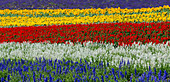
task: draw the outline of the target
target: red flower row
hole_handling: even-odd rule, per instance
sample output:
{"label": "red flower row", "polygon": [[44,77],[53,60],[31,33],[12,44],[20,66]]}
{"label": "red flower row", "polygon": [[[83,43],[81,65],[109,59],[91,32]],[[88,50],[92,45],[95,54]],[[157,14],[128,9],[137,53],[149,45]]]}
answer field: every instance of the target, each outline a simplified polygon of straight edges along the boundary
{"label": "red flower row", "polygon": [[91,24],[83,25],[79,24],[75,25],[61,25],[55,26],[57,25],[49,26],[40,26],[34,27],[36,26],[25,27],[5,28],[0,28],[0,42],[15,42],[32,41],[32,43],[36,42],[40,42],[49,41],[52,43],[63,43],[69,40],[73,42],[73,43],[77,42],[77,41],[82,43],[86,41],[90,41],[97,42],[95,41],[101,42],[99,41],[110,43],[118,43],[118,45],[127,44],[131,44],[139,41],[143,43],[147,43],[152,42],[157,44],[160,43],[164,42],[164,43],[170,40],[170,22],[162,22],[160,23],[138,23],[140,24],[132,23],[109,23]]}

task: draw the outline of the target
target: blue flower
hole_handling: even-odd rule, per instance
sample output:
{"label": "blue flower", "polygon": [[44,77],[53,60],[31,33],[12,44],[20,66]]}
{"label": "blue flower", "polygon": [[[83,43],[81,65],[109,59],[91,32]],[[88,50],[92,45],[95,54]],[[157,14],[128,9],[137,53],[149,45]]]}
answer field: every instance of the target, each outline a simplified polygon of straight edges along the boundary
{"label": "blue flower", "polygon": [[75,64],[74,63],[71,59],[71,64]]}
{"label": "blue flower", "polygon": [[54,63],[57,63],[57,59],[55,59]]}
{"label": "blue flower", "polygon": [[125,60],[124,62],[124,67],[125,65]]}
{"label": "blue flower", "polygon": [[96,78],[95,77],[93,78],[94,82],[96,82]]}
{"label": "blue flower", "polygon": [[33,76],[33,81],[36,82],[35,76]]}
{"label": "blue flower", "polygon": [[5,81],[4,80],[4,77],[2,77],[1,80],[1,82]]}
{"label": "blue flower", "polygon": [[119,72],[118,70],[116,71],[118,75],[118,79],[120,79]]}
{"label": "blue flower", "polygon": [[137,82],[138,82],[137,78],[136,81]]}
{"label": "blue flower", "polygon": [[102,82],[104,82],[104,78],[102,74],[101,78]]}
{"label": "blue flower", "polygon": [[107,75],[105,75],[105,79],[108,81],[109,76]]}
{"label": "blue flower", "polygon": [[54,82],[59,82],[60,79],[58,79]]}
{"label": "blue flower", "polygon": [[137,72],[135,67],[135,76],[137,76]]}
{"label": "blue flower", "polygon": [[39,71],[39,69],[41,68],[37,67],[37,71]]}
{"label": "blue flower", "polygon": [[98,81],[100,80],[99,77],[95,77],[99,80]]}
{"label": "blue flower", "polygon": [[95,72],[95,67],[93,67],[93,76],[95,76],[96,70]]}
{"label": "blue flower", "polygon": [[39,63],[41,63],[41,57],[39,57]]}
{"label": "blue flower", "polygon": [[154,73],[156,76],[156,68],[154,68]]}
{"label": "blue flower", "polygon": [[130,65],[130,63],[128,59],[127,65]]}
{"label": "blue flower", "polygon": [[62,80],[58,81],[61,82],[62,82]]}
{"label": "blue flower", "polygon": [[114,74],[114,81],[116,81],[116,76]]}
{"label": "blue flower", "polygon": [[105,70],[104,73],[105,75],[106,73],[106,69],[103,70]]}
{"label": "blue flower", "polygon": [[149,70],[150,72],[151,68],[149,65]]}
{"label": "blue flower", "polygon": [[107,68],[109,66],[109,62],[107,62]]}
{"label": "blue flower", "polygon": [[52,82],[53,82],[53,77],[52,79],[51,74],[49,74],[49,81]]}
{"label": "blue flower", "polygon": [[88,64],[87,60],[84,59],[85,63]]}
{"label": "blue flower", "polygon": [[102,67],[100,68],[103,68],[103,61],[100,61],[102,62],[98,65]]}
{"label": "blue flower", "polygon": [[132,82],[132,77],[130,77],[130,82]]}
{"label": "blue flower", "polygon": [[163,80],[165,80],[168,74],[165,69],[164,71]]}
{"label": "blue flower", "polygon": [[48,77],[47,77],[43,80],[46,82],[48,82]]}
{"label": "blue flower", "polygon": [[75,78],[74,82],[77,82],[78,78]]}
{"label": "blue flower", "polygon": [[65,64],[65,59],[63,57],[63,61]]}
{"label": "blue flower", "polygon": [[155,82],[157,82],[157,77],[155,77]]}
{"label": "blue flower", "polygon": [[10,79],[10,75],[8,75],[7,78],[8,82]]}
{"label": "blue flower", "polygon": [[84,64],[84,71],[86,74],[86,66]]}
{"label": "blue flower", "polygon": [[149,81],[150,75],[149,77],[149,73],[146,75],[147,81]]}
{"label": "blue flower", "polygon": [[127,71],[125,71],[125,77],[127,75]]}
{"label": "blue flower", "polygon": [[61,70],[62,70],[60,65],[59,70],[59,74],[61,74]]}
{"label": "blue flower", "polygon": [[39,78],[40,76],[39,80],[41,80],[42,74],[40,72]]}
{"label": "blue flower", "polygon": [[76,80],[79,82],[80,82],[80,79]]}
{"label": "blue flower", "polygon": [[159,82],[161,79],[161,75],[162,71],[160,70],[158,74]]}
{"label": "blue flower", "polygon": [[121,68],[121,63],[120,61],[119,68],[120,70]]}
{"label": "blue flower", "polygon": [[64,64],[68,65],[70,62],[70,60],[69,60]]}
{"label": "blue flower", "polygon": [[124,74],[120,71],[120,74],[122,78],[124,78]]}
{"label": "blue flower", "polygon": [[80,57],[80,63],[82,63],[82,59]]}
{"label": "blue flower", "polygon": [[75,62],[75,67],[78,63],[79,62]]}

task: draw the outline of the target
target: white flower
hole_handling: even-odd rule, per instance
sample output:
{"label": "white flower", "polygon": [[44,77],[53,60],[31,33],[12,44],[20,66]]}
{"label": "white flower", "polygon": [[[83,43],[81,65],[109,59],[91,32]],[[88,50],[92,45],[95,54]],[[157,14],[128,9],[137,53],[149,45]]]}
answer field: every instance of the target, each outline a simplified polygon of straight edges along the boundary
{"label": "white flower", "polygon": [[[123,46],[120,46],[116,48],[109,44],[92,43],[94,44],[92,46],[90,42],[87,42],[85,47],[82,47],[81,44],[77,44],[73,46],[71,42],[69,43],[71,44],[58,44],[56,43],[52,44],[46,43],[48,44],[37,43],[33,43],[31,44],[27,42],[19,44],[20,43],[6,43],[0,44],[0,57],[13,58],[17,57],[27,59],[35,59],[35,57],[45,57],[49,59],[51,58],[56,59],[54,58],[61,59],[65,57],[68,57],[74,60],[77,60],[81,58],[91,58],[91,56],[95,58],[97,58],[98,55],[100,59],[108,58],[112,59],[112,60],[108,62],[111,62],[113,66],[114,65],[119,65],[119,62],[117,62],[123,58],[127,63],[128,60],[131,61],[133,60],[134,64],[135,65],[139,63],[141,63],[144,67],[145,65],[143,64],[147,62],[145,61],[150,61],[151,65],[162,64],[160,63],[166,64],[170,63],[170,47],[167,45],[162,45],[160,44],[156,45],[151,45],[151,43],[150,43],[147,45],[142,45],[134,44],[133,46],[124,48]],[[99,46],[99,48],[93,48],[96,47]],[[158,62],[155,62],[157,58]],[[12,50],[9,54],[10,49]],[[151,50],[149,48],[150,46]]]}

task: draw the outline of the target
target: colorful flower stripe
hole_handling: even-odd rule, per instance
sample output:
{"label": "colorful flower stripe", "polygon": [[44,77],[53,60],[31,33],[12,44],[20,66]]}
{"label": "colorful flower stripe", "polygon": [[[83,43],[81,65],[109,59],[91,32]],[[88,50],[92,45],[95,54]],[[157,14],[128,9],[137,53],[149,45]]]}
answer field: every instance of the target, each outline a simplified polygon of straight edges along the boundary
{"label": "colorful flower stripe", "polygon": [[40,26],[36,27],[32,26],[28,27],[8,28],[0,28],[0,42],[12,42],[10,41],[19,42],[28,41],[37,42],[41,42],[47,40],[48,40],[52,43],[56,42],[57,43],[64,42],[68,40],[72,40],[70,41],[75,42],[80,41],[78,42],[91,41],[96,42],[96,41],[100,42],[101,41],[109,42],[113,43],[118,42],[120,43],[117,45],[122,45],[122,42],[126,44],[130,44],[131,45],[135,40],[136,42],[140,41],[143,43],[145,43],[152,42],[157,44],[160,43],[170,40],[170,35],[169,37],[170,31],[170,22],[162,22],[160,23],[141,23],[137,24],[133,23],[119,23],[99,24],[93,24],[83,25],[79,24],[75,25],[61,25],[55,26],[57,25],[49,26]]}
{"label": "colorful flower stripe", "polygon": [[[69,1],[63,0],[32,0],[34,1],[26,0],[0,0],[0,9],[9,8],[4,10],[0,10],[0,34],[0,82],[49,82],[100,82],[151,82],[170,82],[170,45],[170,13],[169,0],[103,0],[90,0],[86,1],[80,0],[73,0]],[[44,8],[52,8],[50,9],[43,9],[26,10],[26,7],[31,7],[30,9],[43,7]],[[74,8],[79,7],[79,9],[64,9],[62,8]],[[25,10],[8,10],[10,9],[25,9]],[[119,8],[113,8],[113,6],[119,6]],[[130,8],[142,8],[140,9],[128,9]],[[81,9],[86,7],[92,9]],[[148,6],[152,8],[143,8]],[[119,9],[123,7],[126,9]],[[155,6],[161,6],[155,8]],[[53,8],[57,9],[52,10]]]}
{"label": "colorful flower stripe", "polygon": [[149,67],[147,66],[156,67],[161,67],[160,63],[161,65],[162,63],[163,67],[167,65],[170,66],[170,50],[169,52],[170,46],[168,45],[168,41],[165,45],[163,44],[157,44],[152,45],[152,43],[139,45],[141,43],[135,44],[135,43],[130,47],[131,46],[122,47],[124,46],[119,46],[116,48],[114,48],[113,44],[103,44],[94,42],[94,44],[92,41],[86,42],[83,43],[83,47],[80,43],[73,45],[73,43],[69,41],[64,44],[58,43],[60,44],[54,43],[55,44],[45,43],[31,43],[27,42],[21,43],[17,43],[13,42],[0,44],[0,56],[1,58],[10,59],[17,59],[15,58],[22,59],[20,58],[27,60],[35,60],[36,58],[43,57],[46,59],[57,59],[62,60],[63,58],[65,59],[69,59],[74,61],[78,61],[81,59],[89,59],[90,62],[97,62],[98,59],[103,60],[109,60],[106,62],[110,63],[110,65],[114,66],[119,67],[119,63],[122,58],[125,60],[123,61],[133,61],[133,65],[135,68],[138,64],[139,67]]}
{"label": "colorful flower stripe", "polygon": [[55,82],[104,82],[123,82],[121,81],[128,82],[139,82],[147,82],[152,81],[156,82],[159,81],[164,82],[168,82],[170,81],[168,77],[169,77],[168,72],[169,70],[162,68],[151,68],[151,66],[146,67],[142,67],[146,70],[141,70],[139,67],[135,68],[132,66],[134,62],[124,61],[122,58],[119,65],[119,68],[114,66],[110,66],[110,63],[106,63],[105,61],[91,62],[85,59],[80,59],[79,61],[75,61],[64,59],[60,60],[56,59],[55,60],[42,58],[37,58],[36,61],[31,61],[20,59],[15,60],[11,59],[1,59],[0,61],[2,61],[0,67],[0,74],[1,82],[19,82],[23,81],[30,82]]}
{"label": "colorful flower stripe", "polygon": [[138,23],[145,22],[159,22],[164,21],[162,22],[170,21],[170,16],[169,14],[165,12],[166,13],[158,13],[140,14],[124,15],[117,14],[113,15],[105,15],[107,16],[103,15],[95,16],[89,17],[91,16],[79,17],[81,16],[77,17],[19,17],[21,16],[17,17],[0,17],[0,25],[1,27],[16,26],[28,26],[45,25],[60,25],[67,24],[65,25],[70,24],[82,24],[99,23],[106,23],[125,22]]}
{"label": "colorful flower stripe", "polygon": [[58,8],[67,9],[73,9],[77,8],[81,9],[90,8],[103,8],[101,9],[108,7],[113,7],[118,8],[116,7],[127,8],[133,9],[136,8],[141,8],[154,7],[166,5],[169,5],[170,1],[168,0],[87,0],[89,1],[81,0],[68,0],[70,1],[66,0],[28,0],[30,1],[24,0],[1,0],[0,3],[0,9],[48,9],[46,8],[55,9],[60,9]]}
{"label": "colorful flower stripe", "polygon": [[23,10],[11,10],[7,9],[3,10],[0,10],[0,16],[28,16],[30,17],[35,16],[39,17],[37,16],[48,16],[52,17],[55,16],[59,17],[64,16],[68,17],[73,16],[80,16],[95,15],[106,15],[121,14],[134,14],[151,13],[155,12],[154,13],[158,12],[162,13],[163,12],[167,12],[167,14],[170,10],[170,9],[169,5],[164,5],[163,7],[159,7],[153,8],[155,7],[149,8],[133,9],[120,9],[120,7],[118,8],[108,8],[102,9],[98,8],[98,9],[93,8],[89,9],[47,9],[43,10],[41,9],[25,10],[27,9]]}
{"label": "colorful flower stripe", "polygon": [[[85,1],[81,0],[68,0],[70,1],[66,0],[47,0],[49,1],[45,0],[35,0],[31,1],[23,0],[7,0],[9,1],[5,0],[6,1],[2,0],[0,2],[1,2],[0,5],[0,9],[42,9],[46,8],[45,9],[49,8],[56,9],[63,8],[61,9],[72,8],[70,9],[79,8],[83,9],[88,8],[92,8],[90,7],[95,8],[93,7],[98,8],[114,7],[113,4],[113,0],[91,0],[87,1],[83,0]],[[163,4],[161,5],[165,5],[167,4]]]}

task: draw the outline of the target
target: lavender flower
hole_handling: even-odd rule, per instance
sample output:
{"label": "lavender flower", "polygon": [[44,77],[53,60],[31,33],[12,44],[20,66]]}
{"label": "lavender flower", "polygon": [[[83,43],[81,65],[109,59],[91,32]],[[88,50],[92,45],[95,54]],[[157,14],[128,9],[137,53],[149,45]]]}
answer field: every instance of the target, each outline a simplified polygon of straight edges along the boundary
{"label": "lavender flower", "polygon": [[101,78],[102,82],[104,82],[104,77],[102,75]]}

